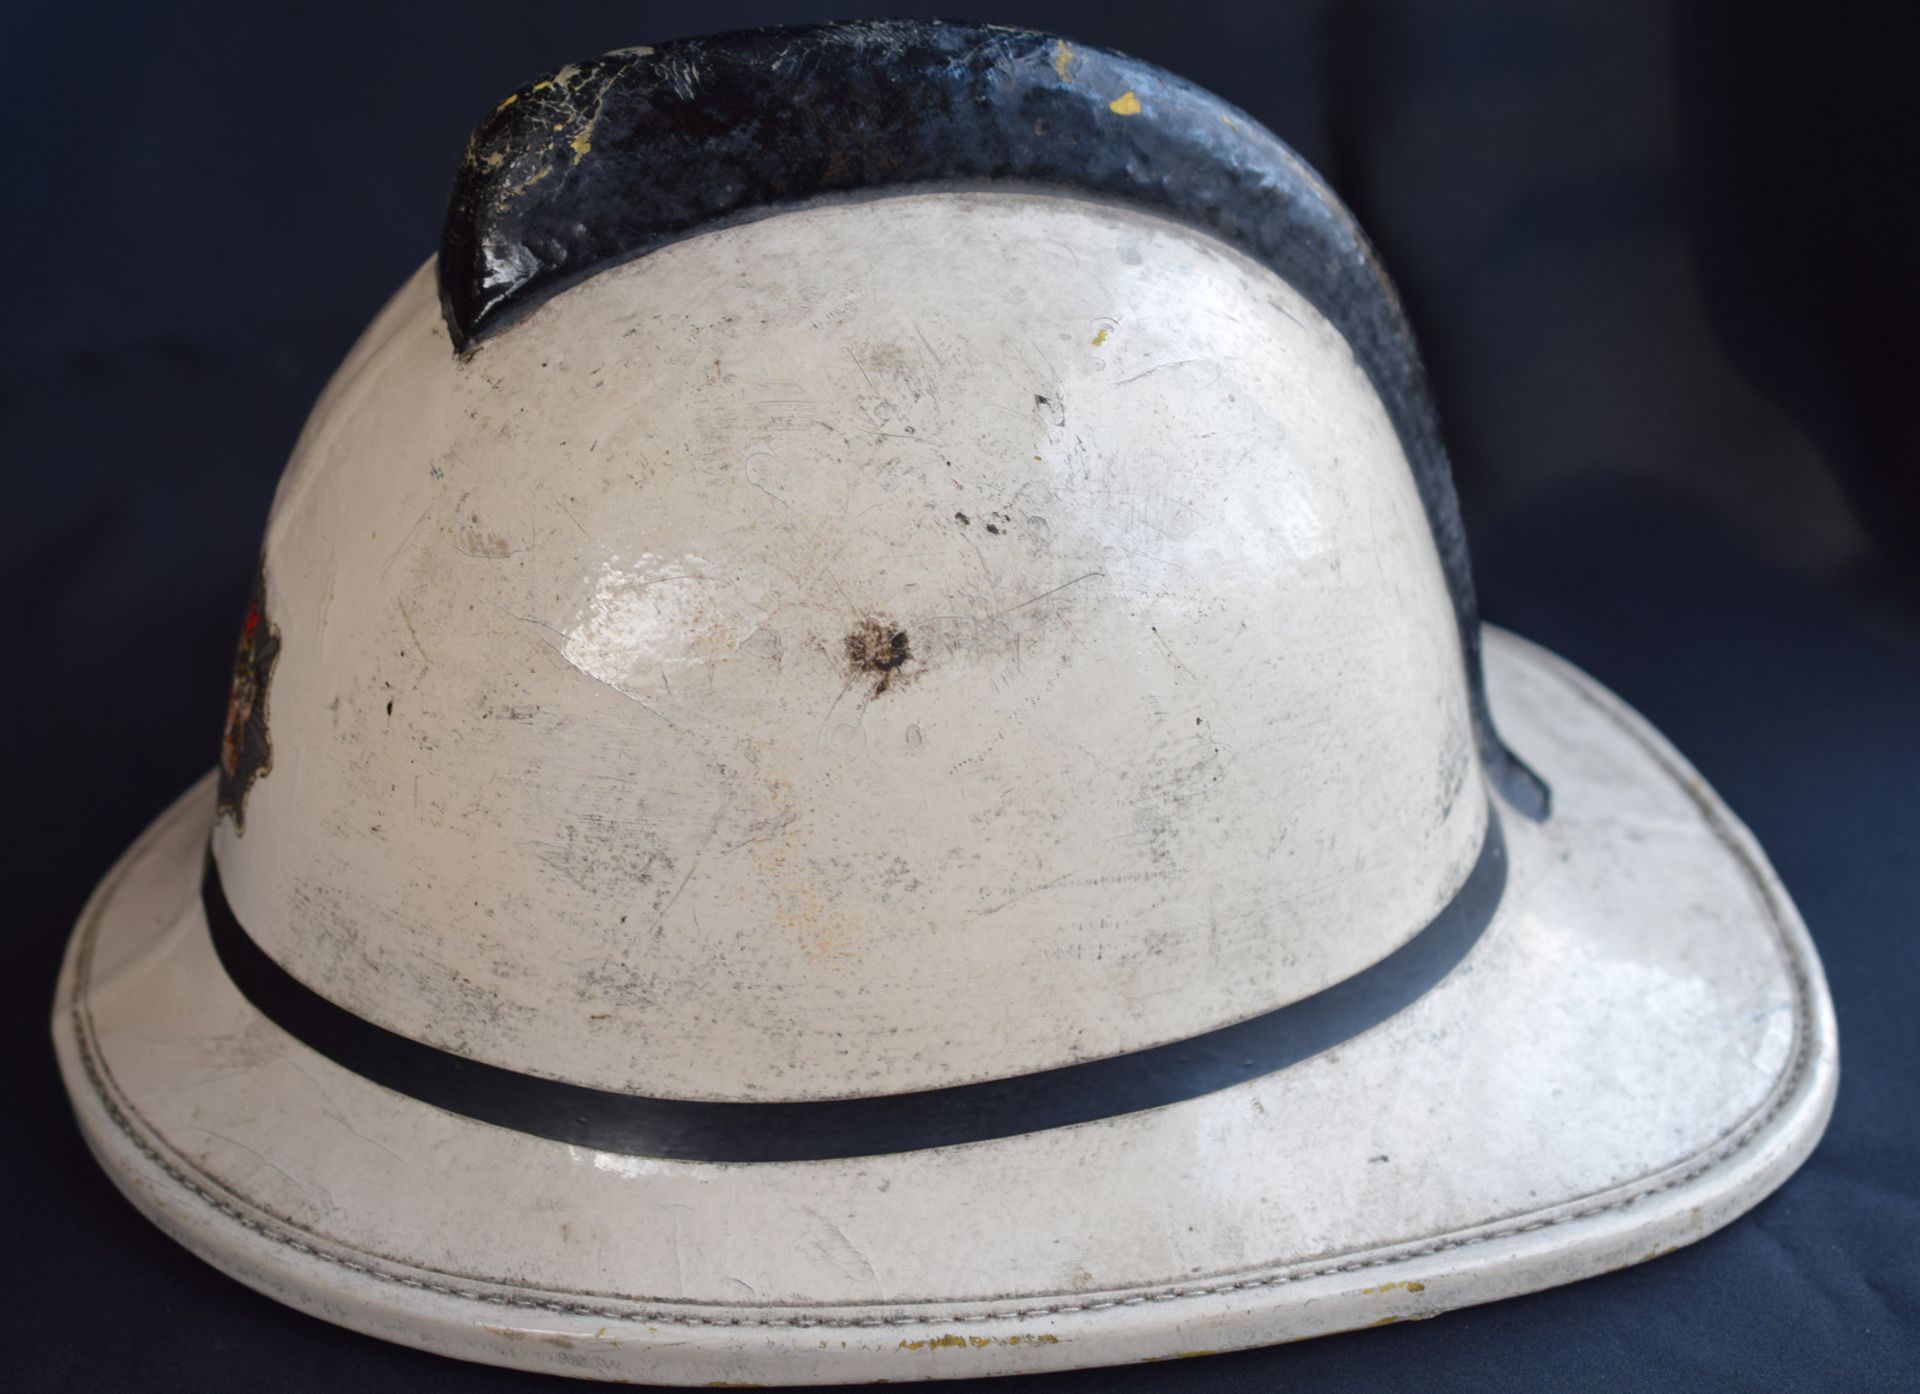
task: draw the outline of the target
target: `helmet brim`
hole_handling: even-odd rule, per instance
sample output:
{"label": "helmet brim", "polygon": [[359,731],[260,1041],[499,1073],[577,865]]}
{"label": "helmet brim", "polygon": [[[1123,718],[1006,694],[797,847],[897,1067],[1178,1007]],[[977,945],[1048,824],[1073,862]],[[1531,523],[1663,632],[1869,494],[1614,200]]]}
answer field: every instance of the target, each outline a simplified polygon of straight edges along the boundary
{"label": "helmet brim", "polygon": [[1409,1008],[1341,1046],[1253,1082],[1146,1112],[987,1142],[871,1157],[791,1163],[693,1163],[607,1154],[480,1123],[391,1092],[310,1051],[256,1011],[226,977],[211,943],[198,887],[216,800],[211,776],[189,791],[127,852],[83,911],[63,968],[53,1027],[61,1066],[89,1145],[141,1211],[198,1255],[265,1294],[342,1325],[451,1356],[578,1376],[675,1384],[894,1380],[1113,1364],[1269,1344],[1437,1313],[1621,1268],[1701,1238],[1761,1200],[1811,1152],[1831,1111],[1839,1064],[1831,1003],[1807,929],[1756,843],[1704,782],[1643,720],[1580,671],[1510,634],[1488,630],[1488,687],[1501,728],[1555,789],[1550,820],[1507,819],[1510,873],[1500,911],[1463,963]]}

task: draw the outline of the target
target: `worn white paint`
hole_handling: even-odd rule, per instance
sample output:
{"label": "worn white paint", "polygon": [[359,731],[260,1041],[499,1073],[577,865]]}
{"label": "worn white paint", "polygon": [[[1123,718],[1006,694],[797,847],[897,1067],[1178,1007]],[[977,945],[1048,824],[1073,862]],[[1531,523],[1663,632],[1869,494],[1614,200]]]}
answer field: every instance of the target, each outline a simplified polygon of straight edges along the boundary
{"label": "worn white paint", "polygon": [[[400,293],[328,390],[287,474],[270,528],[268,610],[284,641],[269,700],[275,763],[214,843],[241,917],[292,970],[354,1010],[487,1060],[594,1083],[729,1098],[884,1092],[1016,1072],[1188,1035],[1294,998],[1376,960],[1419,926],[1460,880],[1485,815],[1446,597],[1398,446],[1338,335],[1276,279],[1185,229],[1082,203],[972,194],[818,210],[702,237],[589,281],[456,364],[421,276]],[[337,1323],[462,1357],[581,1375],[672,1383],[892,1380],[1114,1363],[1287,1340],[1482,1302],[1638,1261],[1712,1231],[1778,1185],[1815,1144],[1838,1070],[1831,1008],[1807,933],[1752,838],[1659,736],[1590,680],[1512,636],[1490,633],[1490,692],[1504,733],[1555,789],[1552,820],[1505,817],[1512,867],[1502,910],[1464,964],[1411,1008],[1334,1050],[1245,1086],[1127,1117],[963,1147],[789,1166],[658,1162],[535,1139],[410,1102],[322,1059],[258,1016],[219,971],[195,893],[213,796],[198,785],[133,848],[83,913],[60,985],[55,1042],[85,1135],[118,1185],[166,1231],[242,1281]],[[846,633],[880,615],[908,631],[916,658],[888,681],[848,671]]]}
{"label": "worn white paint", "polygon": [[[252,789],[244,836],[223,827],[214,843],[236,908],[255,937],[310,986],[373,1021],[498,1065],[646,1094],[735,1099],[881,1094],[1026,1072],[1186,1037],[1290,1002],[1367,966],[1423,926],[1465,876],[1485,821],[1444,583],[1398,439],[1342,337],[1283,281],[1201,235],[1140,214],[1044,196],[930,195],[786,215],[696,238],[587,281],[459,363],[448,351],[427,269],[387,308],[300,443],[267,532],[268,611],[284,636],[270,699],[274,769]],[[913,658],[891,674],[852,671],[847,637],[878,619],[905,632]]]}
{"label": "worn white paint", "polygon": [[1488,1301],[1646,1259],[1709,1233],[1778,1185],[1814,1145],[1831,1106],[1837,1063],[1831,1006],[1806,932],[1757,846],[1692,770],[1616,699],[1542,652],[1494,631],[1490,654],[1496,714],[1556,790],[1556,816],[1542,827],[1508,816],[1514,875],[1508,905],[1463,967],[1408,1011],[1334,1051],[1245,1087],[1124,1119],[941,1151],[801,1165],[718,1166],[638,1160],[532,1139],[409,1103],[311,1054],[255,1015],[216,970],[193,892],[212,791],[199,785],[142,840],[86,910],[62,986],[56,1037],[83,1127],[111,1174],[143,1210],[197,1252],[262,1291],[360,1330],[467,1358],[576,1374],[676,1383],[906,1379],[1112,1363],[1289,1340]]}

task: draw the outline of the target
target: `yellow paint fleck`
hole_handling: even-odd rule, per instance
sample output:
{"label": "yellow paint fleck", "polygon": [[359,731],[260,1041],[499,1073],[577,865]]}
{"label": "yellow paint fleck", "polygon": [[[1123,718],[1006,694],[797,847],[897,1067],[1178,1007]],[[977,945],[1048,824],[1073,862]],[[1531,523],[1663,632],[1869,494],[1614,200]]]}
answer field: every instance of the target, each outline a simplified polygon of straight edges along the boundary
{"label": "yellow paint fleck", "polygon": [[1361,1289],[1361,1295],[1368,1295],[1384,1294],[1402,1290],[1411,1293],[1418,1293],[1424,1291],[1426,1287],[1424,1283],[1416,1281],[1391,1282],[1375,1287],[1368,1287]]}
{"label": "yellow paint fleck", "polygon": [[1130,116],[1139,114],[1142,110],[1142,104],[1134,91],[1128,90],[1109,104],[1109,109],[1117,115]]}
{"label": "yellow paint fleck", "polygon": [[1057,40],[1053,66],[1057,74],[1062,81],[1070,84],[1073,80],[1069,70],[1069,66],[1075,54],[1065,39]]}
{"label": "yellow paint fleck", "polygon": [[535,92],[548,89],[554,86],[553,80],[549,79],[544,79],[533,84],[530,90]]}
{"label": "yellow paint fleck", "polygon": [[964,1337],[957,1334],[950,1333],[918,1340],[901,1340],[897,1348],[904,1350],[923,1350],[979,1348],[991,1346],[1052,1345],[1058,1343],[1058,1338],[1052,1334],[1018,1335],[1007,1337],[988,1337],[984,1336]]}
{"label": "yellow paint fleck", "polygon": [[496,112],[503,111],[516,103],[519,99],[518,93],[514,93],[509,95],[497,105]]}
{"label": "yellow paint fleck", "polygon": [[1379,1319],[1372,1323],[1372,1326],[1377,1327],[1396,1323],[1401,1319],[1396,1316],[1388,1316]]}
{"label": "yellow paint fleck", "polygon": [[574,152],[573,164],[577,165],[580,161],[591,150],[591,142],[589,133],[583,132],[572,139],[571,146]]}
{"label": "yellow paint fleck", "polygon": [[1222,112],[1219,117],[1220,121],[1231,129],[1239,130],[1239,124],[1231,117]]}
{"label": "yellow paint fleck", "polygon": [[1091,341],[1092,346],[1098,347],[1104,344],[1110,334],[1110,330],[1106,327],[1101,327]]}

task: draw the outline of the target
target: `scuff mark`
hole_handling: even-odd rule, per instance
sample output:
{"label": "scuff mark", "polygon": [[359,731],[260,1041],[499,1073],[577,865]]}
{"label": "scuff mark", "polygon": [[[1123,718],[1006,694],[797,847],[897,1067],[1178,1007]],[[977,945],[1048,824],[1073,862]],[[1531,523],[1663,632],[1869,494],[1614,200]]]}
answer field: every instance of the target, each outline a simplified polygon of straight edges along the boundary
{"label": "scuff mark", "polygon": [[797,810],[780,816],[769,824],[756,825],[757,829],[753,834],[732,843],[723,849],[721,855],[725,856],[752,844],[767,841],[777,836],[801,816]]}
{"label": "scuff mark", "polygon": [[432,664],[431,657],[420,639],[411,617],[403,601],[396,599],[396,606],[416,650],[420,654],[422,661],[422,673]]}
{"label": "scuff mark", "polygon": [[[246,1154],[267,1170],[279,1176],[295,1189],[306,1204],[321,1216],[330,1213],[336,1208],[330,1194],[316,1184],[310,1191],[308,1185],[255,1149],[218,1130],[208,1129],[189,1124],[188,1127]],[[312,1193],[316,1190],[320,1192],[321,1199],[317,1201]]]}
{"label": "scuff mark", "polygon": [[1179,659],[1166,639],[1155,626],[1150,626],[1150,631],[1161,650],[1171,665],[1197,685],[1199,680],[1189,667]]}
{"label": "scuff mark", "polygon": [[525,548],[515,548],[506,537],[499,533],[483,531],[477,527],[469,527],[452,545],[454,550],[469,558],[496,560],[510,558],[531,549]]}
{"label": "scuff mark", "polygon": [[859,1282],[873,1282],[876,1273],[862,1250],[850,1240],[840,1227],[816,1214],[818,1226],[803,1250],[832,1267],[844,1278]]}
{"label": "scuff mark", "polygon": [[1195,358],[1184,358],[1155,365],[1117,381],[1116,385],[1125,385],[1139,380],[1145,377],[1161,371],[1200,361]]}
{"label": "scuff mark", "polygon": [[1104,576],[1106,572],[1095,570],[1081,575],[994,613],[990,618],[997,619],[1038,602],[1087,580]]}
{"label": "scuff mark", "polygon": [[701,858],[712,842],[722,820],[731,807],[730,799],[717,810],[699,847],[691,858],[686,872],[673,894],[662,908],[653,927],[653,934],[657,937],[664,927],[666,919],[698,869]]}

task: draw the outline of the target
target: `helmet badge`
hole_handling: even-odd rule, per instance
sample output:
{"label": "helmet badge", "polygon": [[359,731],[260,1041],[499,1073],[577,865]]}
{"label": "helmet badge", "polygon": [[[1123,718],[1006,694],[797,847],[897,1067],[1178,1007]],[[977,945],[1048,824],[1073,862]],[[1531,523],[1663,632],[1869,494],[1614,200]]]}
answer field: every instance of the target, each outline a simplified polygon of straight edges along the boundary
{"label": "helmet badge", "polygon": [[218,809],[233,816],[236,831],[243,831],[245,799],[253,781],[271,770],[271,746],[268,733],[268,688],[281,645],[281,634],[265,614],[265,578],[263,557],[250,597],[237,645],[219,765]]}

